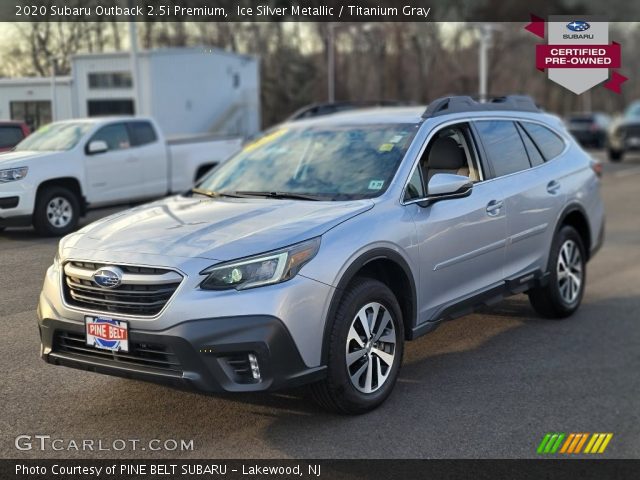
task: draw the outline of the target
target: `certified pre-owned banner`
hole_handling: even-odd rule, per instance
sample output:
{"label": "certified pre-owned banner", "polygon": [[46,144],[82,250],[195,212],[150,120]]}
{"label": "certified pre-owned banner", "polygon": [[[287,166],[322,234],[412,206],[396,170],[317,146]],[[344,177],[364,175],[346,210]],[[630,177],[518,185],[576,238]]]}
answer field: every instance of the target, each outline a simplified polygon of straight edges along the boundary
{"label": "certified pre-owned banner", "polygon": [[545,38],[545,26],[547,31],[547,44],[536,45],[536,67],[540,70],[546,70],[549,79],[579,95],[605,81],[604,87],[617,93],[621,93],[621,84],[628,79],[614,70],[621,67],[621,45],[616,42],[610,42],[608,22],[594,17],[581,17],[551,16],[546,24],[542,18],[532,15],[532,22],[524,28],[542,38]]}

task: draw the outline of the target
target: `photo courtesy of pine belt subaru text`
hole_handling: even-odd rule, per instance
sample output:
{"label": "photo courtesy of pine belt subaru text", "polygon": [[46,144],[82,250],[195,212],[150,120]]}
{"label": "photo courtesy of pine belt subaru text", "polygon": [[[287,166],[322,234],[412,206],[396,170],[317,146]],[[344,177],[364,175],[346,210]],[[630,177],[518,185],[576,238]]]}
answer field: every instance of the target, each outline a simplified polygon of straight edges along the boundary
{"label": "photo courtesy of pine belt subaru text", "polygon": [[433,330],[438,324],[514,294],[526,293],[535,311],[543,317],[561,319],[577,311],[585,291],[587,263],[601,246],[604,235],[604,211],[594,162],[572,138],[559,118],[540,111],[529,97],[505,96],[480,104],[468,97],[447,97],[432,102],[427,108],[385,107],[359,109],[288,121],[247,144],[235,156],[205,176],[188,192],[111,215],[61,239],[53,265],[47,270],[38,310],[42,357],[47,363],[210,392],[271,391],[308,383],[314,398],[327,409],[350,414],[364,413],[380,405],[390,394],[399,375],[405,342]]}

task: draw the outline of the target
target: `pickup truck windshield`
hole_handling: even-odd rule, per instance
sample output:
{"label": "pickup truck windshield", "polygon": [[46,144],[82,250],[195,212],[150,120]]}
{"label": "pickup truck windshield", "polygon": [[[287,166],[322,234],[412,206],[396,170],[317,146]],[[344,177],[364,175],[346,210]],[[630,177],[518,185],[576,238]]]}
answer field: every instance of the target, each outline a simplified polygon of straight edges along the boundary
{"label": "pickup truck windshield", "polygon": [[88,122],[65,122],[63,123],[55,123],[43,126],[35,132],[26,138],[15,147],[15,151],[63,151],[72,149],[88,131],[92,127],[92,123]]}
{"label": "pickup truck windshield", "polygon": [[420,125],[414,124],[385,124],[377,125],[294,127],[285,127],[268,132],[263,136],[248,144],[234,157],[202,180],[197,188],[213,192],[228,193],[250,193],[254,196],[261,192],[274,198],[293,198],[286,193],[311,196],[329,200],[344,200],[376,197],[386,190]]}

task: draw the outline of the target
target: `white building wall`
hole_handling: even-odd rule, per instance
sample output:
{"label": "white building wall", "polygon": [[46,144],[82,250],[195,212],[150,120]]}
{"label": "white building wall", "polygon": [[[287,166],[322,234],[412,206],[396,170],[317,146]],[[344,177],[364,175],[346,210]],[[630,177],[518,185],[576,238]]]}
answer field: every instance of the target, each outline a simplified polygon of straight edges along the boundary
{"label": "white building wall", "polygon": [[[154,116],[166,135],[210,133],[245,136],[252,135],[260,131],[259,61],[255,58],[228,53],[220,50],[199,48],[139,51],[139,97],[134,114]],[[66,77],[65,83],[58,81],[56,119],[80,118],[89,116],[88,101],[93,100],[135,100],[135,88],[90,88],[89,73],[132,72],[131,57],[127,51],[114,53],[84,54],[73,57],[71,77]],[[9,104],[10,100],[51,100],[50,78],[0,80],[0,119],[10,117]]]}
{"label": "white building wall", "polygon": [[[11,119],[11,112],[10,103],[13,101],[22,101],[27,102],[34,101],[51,101],[51,95],[52,91],[50,78],[22,78],[18,79],[0,79],[0,119]],[[56,80],[56,120],[73,119],[71,78],[67,77],[61,77]]]}
{"label": "white building wall", "polygon": [[181,51],[172,50],[151,52],[149,59],[149,74],[151,114],[158,120],[167,135],[203,132],[247,136],[258,132],[260,128],[258,63],[256,59],[205,49],[190,49]]}

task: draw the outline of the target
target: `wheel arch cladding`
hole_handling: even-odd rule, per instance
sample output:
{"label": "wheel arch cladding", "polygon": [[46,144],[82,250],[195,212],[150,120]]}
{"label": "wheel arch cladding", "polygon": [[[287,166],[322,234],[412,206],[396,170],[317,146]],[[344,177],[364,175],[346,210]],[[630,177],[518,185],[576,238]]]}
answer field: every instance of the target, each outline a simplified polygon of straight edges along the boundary
{"label": "wheel arch cladding", "polygon": [[46,188],[51,187],[61,187],[67,189],[76,195],[82,211],[83,213],[85,211],[86,207],[80,182],[76,177],[60,177],[58,178],[50,179],[43,182],[38,186],[36,197]]}
{"label": "wheel arch cladding", "polygon": [[382,248],[378,248],[365,253],[352,262],[341,278],[333,294],[324,327],[321,362],[326,365],[328,355],[327,342],[336,312],[345,290],[356,277],[366,277],[375,279],[380,281],[389,287],[396,297],[401,308],[405,333],[405,339],[409,339],[408,335],[413,329],[416,323],[417,301],[415,280],[409,266],[402,256],[393,250]]}
{"label": "wheel arch cladding", "polygon": [[592,241],[589,223],[584,209],[578,205],[571,205],[564,211],[562,215],[556,231],[557,231],[562,227],[567,225],[573,227],[578,233],[582,239],[585,250],[586,260],[589,260],[591,252]]}

